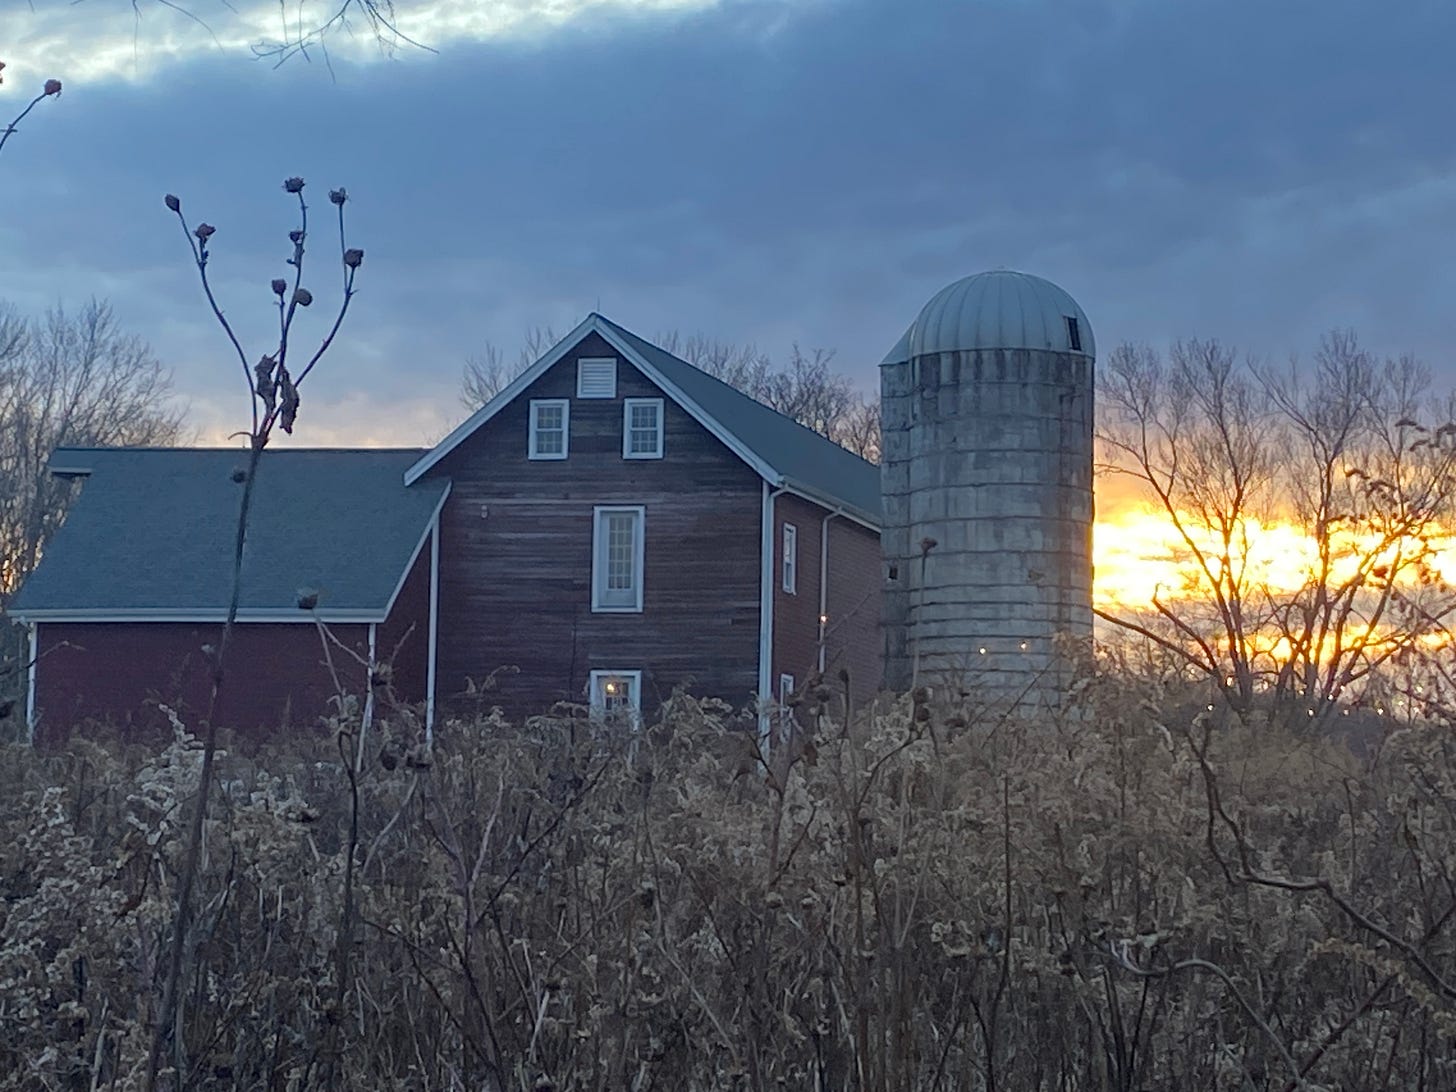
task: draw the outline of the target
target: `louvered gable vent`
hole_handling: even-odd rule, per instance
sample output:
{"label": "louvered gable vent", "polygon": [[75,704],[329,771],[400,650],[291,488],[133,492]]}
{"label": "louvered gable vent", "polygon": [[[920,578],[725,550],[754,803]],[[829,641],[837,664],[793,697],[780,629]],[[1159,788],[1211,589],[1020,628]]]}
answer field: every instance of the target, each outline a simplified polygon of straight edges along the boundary
{"label": "louvered gable vent", "polygon": [[581,358],[578,362],[577,397],[583,399],[611,399],[615,397],[617,360],[614,356],[605,358]]}

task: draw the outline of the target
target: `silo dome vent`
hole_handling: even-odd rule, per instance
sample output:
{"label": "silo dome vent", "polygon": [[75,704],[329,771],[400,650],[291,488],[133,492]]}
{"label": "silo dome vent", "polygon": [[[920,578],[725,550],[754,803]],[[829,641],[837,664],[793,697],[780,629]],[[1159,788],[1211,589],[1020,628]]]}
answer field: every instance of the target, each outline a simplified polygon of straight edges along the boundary
{"label": "silo dome vent", "polygon": [[1009,270],[995,270],[968,276],[949,285],[933,296],[882,363],[902,363],[914,357],[943,352],[1026,349],[1080,354],[1095,358],[1093,331],[1083,310],[1066,291],[1044,278]]}

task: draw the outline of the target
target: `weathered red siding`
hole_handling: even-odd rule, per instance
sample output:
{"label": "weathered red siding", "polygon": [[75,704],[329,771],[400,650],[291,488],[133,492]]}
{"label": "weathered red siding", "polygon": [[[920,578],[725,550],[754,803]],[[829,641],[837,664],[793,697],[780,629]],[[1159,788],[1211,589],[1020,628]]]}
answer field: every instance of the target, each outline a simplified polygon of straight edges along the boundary
{"label": "weathered red siding", "polygon": [[[643,670],[642,705],[648,713],[678,685],[737,703],[746,702],[757,687],[761,478],[685,412],[665,397],[664,459],[626,461],[622,456],[622,399],[664,395],[624,359],[619,359],[615,399],[576,399],[576,360],[581,356],[617,356],[608,344],[593,333],[438,465],[454,482],[442,516],[438,698],[447,704],[500,667],[520,670],[499,676],[499,687],[487,698],[513,714],[544,712],[557,700],[584,701],[590,670]],[[633,614],[594,613],[591,608],[592,507],[603,504],[645,505],[644,610]],[[535,462],[527,458],[529,399],[570,398],[569,458]]]}
{"label": "weathered red siding", "polygon": [[[847,669],[850,679],[850,695],[857,705],[875,694],[881,680],[880,618],[881,558],[878,534],[838,514],[828,521],[827,593],[824,603],[825,674],[836,691],[840,689],[839,672]],[[806,499],[786,494],[775,498],[775,593],[773,683],[776,694],[780,675],[791,674],[799,686],[817,670],[820,641],[820,592],[822,539],[829,510]],[[783,591],[783,524],[792,524],[797,530],[798,556],[797,595]]]}
{"label": "weathered red siding", "polygon": [[851,694],[856,705],[863,705],[881,688],[883,663],[881,626],[882,556],[879,534],[843,517],[830,521],[828,531],[830,576],[827,600],[826,673],[833,675],[843,668],[850,672]]}
{"label": "weathered red siding", "polygon": [[[202,646],[215,644],[221,636],[221,623],[49,623],[40,623],[36,697],[38,742],[55,743],[84,721],[100,721],[132,734],[170,729],[160,703],[175,709],[188,728],[198,729],[210,704],[210,667]],[[331,710],[330,701],[337,692],[333,674],[348,692],[363,695],[367,676],[359,662],[343,650],[332,648],[333,672],[328,667],[321,635],[314,623],[239,623],[232,637],[221,705],[221,720],[227,727],[256,735],[284,729],[309,729]],[[376,655],[382,660],[393,658],[393,690],[398,701],[423,704],[427,687],[430,549],[427,541],[412,565],[387,619],[377,626]],[[329,624],[329,631],[358,656],[368,660],[368,624]]]}
{"label": "weathered red siding", "polygon": [[[155,623],[40,623],[36,697],[38,742],[55,743],[83,722],[101,720],[132,736],[167,729],[168,722],[158,703],[171,705],[190,729],[199,729],[211,699],[210,668],[202,646],[218,642],[221,624]],[[305,623],[250,623],[236,627],[230,647],[219,720],[230,728],[254,733],[313,727],[335,691],[316,626]],[[362,654],[367,654],[367,625],[332,625],[335,636]],[[346,686],[364,687],[362,672],[354,662],[336,652],[335,666]]]}
{"label": "weathered red siding", "polygon": [[430,566],[431,556],[430,544],[427,539],[414,562],[387,619],[379,624],[376,636],[376,656],[382,662],[392,662],[392,686],[396,700],[412,704],[424,703],[427,691],[428,666]]}
{"label": "weathered red siding", "polygon": [[[773,663],[772,682],[774,697],[778,696],[780,674],[792,674],[799,686],[816,670],[819,638],[820,537],[824,508],[796,496],[782,494],[774,498],[774,574]],[[797,532],[797,591],[794,595],[783,589],[785,524],[793,525]]]}

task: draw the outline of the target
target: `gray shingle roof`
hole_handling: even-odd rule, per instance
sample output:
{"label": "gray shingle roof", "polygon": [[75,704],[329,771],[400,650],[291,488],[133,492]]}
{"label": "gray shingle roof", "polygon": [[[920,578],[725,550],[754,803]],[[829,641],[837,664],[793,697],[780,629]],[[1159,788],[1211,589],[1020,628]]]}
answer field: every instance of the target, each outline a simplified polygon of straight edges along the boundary
{"label": "gray shingle roof", "polygon": [[721,424],[729,432],[782,475],[788,484],[820,499],[842,505],[878,526],[882,517],[880,472],[878,467],[661,348],[597,314],[596,318]]}
{"label": "gray shingle roof", "polygon": [[[241,486],[231,480],[232,471],[246,464],[247,453],[237,449],[112,449],[57,449],[51,464],[54,470],[90,472],[64,524],[9,607],[12,616],[42,618],[60,614],[104,617],[223,616],[230,592],[233,548]],[[423,454],[418,450],[278,450],[266,451],[260,463],[245,552],[241,610],[256,616],[298,617],[299,589],[317,589],[323,618],[382,619],[449,486],[437,480],[404,487],[403,472]]]}

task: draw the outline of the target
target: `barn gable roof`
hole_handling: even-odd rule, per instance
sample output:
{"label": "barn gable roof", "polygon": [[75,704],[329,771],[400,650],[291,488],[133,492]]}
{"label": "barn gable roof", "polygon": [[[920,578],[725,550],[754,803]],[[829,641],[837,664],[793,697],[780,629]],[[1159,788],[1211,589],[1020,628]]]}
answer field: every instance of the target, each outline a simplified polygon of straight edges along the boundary
{"label": "barn gable roof", "polygon": [[[242,449],[61,448],[51,457],[52,472],[87,479],[63,526],[8,608],[21,621],[221,621],[229,598],[240,488],[230,477],[247,463]],[[241,619],[310,622],[314,615],[297,607],[300,591],[318,592],[318,616],[326,621],[383,621],[450,489],[445,480],[404,487],[402,474],[424,454],[422,450],[279,449],[266,452],[259,465],[245,549],[240,614]]]}
{"label": "barn gable roof", "polygon": [[416,482],[570,352],[585,337],[596,332],[622,356],[763,477],[770,486],[790,489],[878,529],[881,520],[880,475],[876,466],[595,312],[407,470],[406,483]]}

